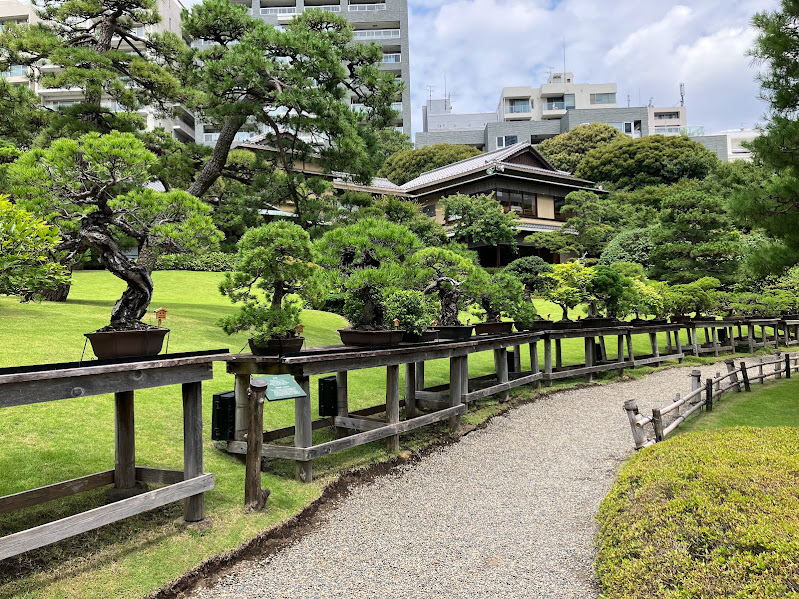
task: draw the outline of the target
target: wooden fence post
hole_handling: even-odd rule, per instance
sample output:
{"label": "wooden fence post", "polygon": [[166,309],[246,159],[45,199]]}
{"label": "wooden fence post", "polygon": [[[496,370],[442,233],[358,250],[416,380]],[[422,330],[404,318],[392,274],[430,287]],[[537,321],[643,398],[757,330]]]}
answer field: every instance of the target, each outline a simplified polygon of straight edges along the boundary
{"label": "wooden fence post", "polygon": [[[348,372],[346,371],[336,372],[336,391],[337,395],[336,399],[337,403],[337,416],[342,417],[349,417],[348,392]],[[340,438],[348,435],[351,430],[344,427],[337,427],[337,436]]]}
{"label": "wooden fence post", "polygon": [[751,390],[749,378],[747,368],[745,362],[741,362],[740,365],[741,372],[744,385],[745,391],[750,392]]}
{"label": "wooden fence post", "polygon": [[[494,359],[496,375],[498,384],[509,382],[509,373],[507,355],[507,349],[505,348],[494,349]],[[499,400],[504,402],[509,399],[509,391],[503,391],[498,394]]]}
{"label": "wooden fence post", "polygon": [[763,357],[761,356],[760,358],[759,356],[758,373],[761,384],[764,384],[765,380],[764,370]]}
{"label": "wooden fence post", "polygon": [[639,411],[635,399],[631,399],[624,402],[624,409],[627,413],[635,443],[635,448],[638,449],[642,448],[648,441],[646,434],[642,427],[637,427],[637,421],[639,417]]}
{"label": "wooden fence post", "polygon": [[405,415],[408,420],[417,416],[416,401],[416,368],[414,363],[407,363],[405,366]]}
{"label": "wooden fence post", "polygon": [[660,442],[663,441],[663,424],[661,412],[660,408],[654,408],[652,411],[652,419],[656,442]]}
{"label": "wooden fence post", "polygon": [[777,350],[776,353],[776,359],[774,364],[775,378],[778,379],[782,379],[782,366],[781,351]]}
{"label": "wooden fence post", "polygon": [[786,352],[785,357],[785,372],[786,378],[791,378],[791,358],[790,354]]}
{"label": "wooden fence post", "polygon": [[705,408],[706,412],[711,412],[713,409],[713,384],[712,379],[706,379],[706,397]]}
{"label": "wooden fence post", "polygon": [[734,388],[735,392],[740,392],[740,383],[739,383],[735,366],[734,362],[735,361],[731,358],[725,360],[726,365],[731,383],[734,384]]}
{"label": "wooden fence post", "polygon": [[261,488],[261,468],[263,437],[263,408],[267,384],[266,380],[262,378],[254,378],[250,384],[248,392],[249,400],[249,420],[247,438],[246,469],[245,474],[245,509],[252,511],[259,511],[263,509],[271,490]]}
{"label": "wooden fence post", "polygon": [[716,371],[715,380],[716,378],[715,391],[720,391],[721,383],[720,379],[721,375],[721,373]]}
{"label": "wooden fence post", "polygon": [[[450,358],[450,385],[449,389],[450,397],[450,407],[459,406],[462,402],[462,390],[463,392],[462,376],[463,370],[460,361],[462,357],[454,356]],[[454,415],[449,418],[449,424],[450,430],[454,432],[459,428],[461,421],[461,415]]]}
{"label": "wooden fence post", "polygon": [[697,389],[701,386],[701,370],[692,370],[690,374],[691,382],[691,391],[695,391]]}

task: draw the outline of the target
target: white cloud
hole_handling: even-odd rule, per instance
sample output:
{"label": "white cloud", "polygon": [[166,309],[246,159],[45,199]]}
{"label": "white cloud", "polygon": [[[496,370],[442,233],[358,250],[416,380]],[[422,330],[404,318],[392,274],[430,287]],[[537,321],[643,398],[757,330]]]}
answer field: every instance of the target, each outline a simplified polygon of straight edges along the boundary
{"label": "white cloud", "polygon": [[754,11],[776,9],[779,0],[726,0],[664,1],[616,0],[612,3],[593,0],[564,0],[558,3],[539,0],[410,0],[411,72],[414,131],[421,128],[421,106],[428,97],[427,85],[435,86],[434,97],[443,95],[445,77],[457,112],[494,111],[502,86],[517,85],[537,86],[545,80],[549,69],[563,70],[563,40],[566,44],[566,67],[580,81],[595,83],[618,82],[619,105],[625,104],[629,93],[631,105],[644,105],[653,97],[655,105],[669,106],[679,102],[679,83],[685,82],[689,125],[704,125],[708,131],[756,124],[766,108],[759,100],[755,72],[746,54],[755,36],[749,24]]}

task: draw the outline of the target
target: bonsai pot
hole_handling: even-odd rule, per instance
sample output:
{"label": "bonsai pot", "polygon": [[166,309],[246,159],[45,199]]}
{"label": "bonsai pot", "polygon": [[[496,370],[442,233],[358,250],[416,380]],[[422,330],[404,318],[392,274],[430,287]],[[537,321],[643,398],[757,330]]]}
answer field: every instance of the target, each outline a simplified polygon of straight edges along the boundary
{"label": "bonsai pot", "polygon": [[445,326],[437,325],[439,339],[450,340],[461,340],[470,338],[474,327],[470,325],[466,326],[461,325],[459,326]]}
{"label": "bonsai pot", "polygon": [[85,335],[88,339],[97,358],[104,359],[153,356],[158,354],[162,350],[163,341],[169,330],[164,328],[153,328],[151,329],[86,333]]}
{"label": "bonsai pot", "polygon": [[649,320],[643,319],[633,319],[628,323],[634,326],[651,326],[662,325],[667,324],[667,319],[653,319]]}
{"label": "bonsai pot", "polygon": [[486,334],[495,334],[508,333],[512,332],[513,324],[512,322],[496,321],[491,322],[485,322],[474,325],[475,330],[475,334],[479,335]]}
{"label": "bonsai pot", "polygon": [[582,328],[580,321],[561,320],[552,323],[550,328],[557,330],[568,329],[577,329]]}
{"label": "bonsai pot", "polygon": [[402,342],[413,343],[438,341],[438,329],[428,329],[420,334],[405,331],[402,338]]}
{"label": "bonsai pot", "polygon": [[697,321],[713,321],[717,320],[717,316],[696,316],[692,318],[692,320]]}
{"label": "bonsai pot", "polygon": [[597,328],[602,327],[617,326],[619,323],[616,318],[602,317],[590,317],[579,321],[581,323],[583,328]]}
{"label": "bonsai pot", "polygon": [[553,328],[553,324],[551,320],[537,319],[530,325],[526,326],[519,322],[514,323],[517,330],[520,331],[538,331],[549,330]]}
{"label": "bonsai pot", "polygon": [[295,353],[300,351],[305,341],[304,337],[295,337],[293,338],[279,338],[275,339],[271,338],[265,342],[259,343],[254,338],[250,338],[248,342],[253,355],[264,356],[280,355],[288,353]]}
{"label": "bonsai pot", "polygon": [[671,322],[674,323],[686,323],[691,321],[691,317],[683,315],[678,315],[680,316],[671,316]]}
{"label": "bonsai pot", "polygon": [[389,330],[365,331],[350,329],[338,329],[341,340],[344,345],[359,346],[377,346],[394,345],[398,344],[402,341],[405,331],[401,330]]}

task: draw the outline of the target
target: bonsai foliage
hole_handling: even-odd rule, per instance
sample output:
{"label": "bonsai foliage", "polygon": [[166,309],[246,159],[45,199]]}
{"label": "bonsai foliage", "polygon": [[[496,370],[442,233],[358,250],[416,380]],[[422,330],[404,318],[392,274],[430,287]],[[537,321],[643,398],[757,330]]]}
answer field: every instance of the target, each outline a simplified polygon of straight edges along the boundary
{"label": "bonsai foliage", "polygon": [[447,242],[447,234],[444,227],[431,218],[423,214],[418,203],[393,196],[383,196],[373,201],[367,193],[368,200],[352,193],[347,193],[342,199],[358,209],[341,216],[347,222],[354,222],[366,218],[373,218],[384,219],[396,224],[403,225],[413,232],[424,246],[441,246]]}
{"label": "bonsai foliage", "polygon": [[573,173],[588,153],[596,148],[626,137],[619,129],[603,123],[590,123],[592,124],[581,125],[567,132],[542,141],[536,148],[556,168]]}
{"label": "bonsai foliage", "polygon": [[663,293],[665,307],[668,312],[675,316],[686,315],[692,312],[698,315],[711,309],[714,305],[714,292],[720,285],[719,280],[711,277],[705,277],[688,284],[679,284],[668,287]]}
{"label": "bonsai foliage", "polygon": [[66,279],[64,267],[52,260],[52,253],[60,241],[57,228],[47,224],[33,215],[8,201],[7,196],[0,195],[0,294],[20,296],[23,300],[29,300],[35,297],[40,290],[55,288]]}
{"label": "bonsai foliage", "polygon": [[331,230],[316,242],[315,250],[318,263],[328,269],[327,273],[333,287],[344,291],[345,299],[344,312],[353,328],[364,330],[379,330],[387,328],[383,296],[389,287],[402,289],[409,277],[402,267],[406,261],[420,246],[418,238],[406,227],[372,218],[368,218],[349,225]]}
{"label": "bonsai foliage", "polygon": [[524,287],[520,280],[513,274],[503,270],[493,274],[489,274],[482,269],[477,269],[477,275],[470,283],[471,292],[485,316],[486,322],[499,322],[503,316],[513,317],[516,306],[522,301],[524,293]]}
{"label": "bonsai foliage", "polygon": [[478,245],[485,245],[496,246],[500,244],[507,244],[515,251],[517,245],[515,237],[518,215],[514,212],[505,213],[499,203],[494,199],[493,195],[478,195],[472,196],[460,194],[442,198],[441,202],[445,210],[444,217],[447,222],[454,220],[453,232],[456,241]]}
{"label": "bonsai foliage", "polygon": [[142,253],[151,248],[161,248],[173,253],[197,251],[217,246],[220,236],[209,216],[210,208],[195,197],[180,191],[161,193],[144,186],[153,179],[150,170],[156,159],[133,134],[113,132],[107,135],[91,133],[75,140],[64,138],[55,141],[49,149],[28,151],[9,168],[9,175],[22,205],[59,227],[62,239],[55,250],[67,252],[70,257],[66,262],[90,249],[96,250],[104,267],[127,284],[127,288],[112,310],[110,330],[146,328],[140,319],[145,315],[152,296],[153,284],[149,269],[126,256],[119,246],[124,239],[132,239]]}
{"label": "bonsai foliage", "polygon": [[[300,226],[308,228],[317,224],[318,203],[331,204],[319,191],[323,178],[305,175],[292,167],[297,163],[311,160],[326,172],[341,171],[349,173],[360,182],[369,182],[379,164],[377,131],[387,126],[395,115],[390,105],[401,90],[390,73],[379,70],[383,50],[374,45],[353,43],[352,26],[341,16],[319,10],[305,10],[280,30],[248,14],[245,6],[222,0],[207,0],[182,13],[183,31],[188,38],[207,42],[202,49],[192,49],[183,70],[184,83],[195,91],[189,106],[206,122],[217,128],[219,136],[211,156],[187,191],[201,197],[222,173],[237,132],[245,130],[266,131],[263,142],[274,172],[273,191],[281,200],[294,203]],[[350,108],[346,98],[353,93],[356,102],[364,106],[362,112]]]}
{"label": "bonsai foliage", "polygon": [[524,284],[526,291],[530,294],[539,295],[545,293],[546,289],[554,282],[551,278],[545,275],[554,271],[552,265],[537,256],[531,256],[529,257],[519,258],[513,261],[505,267],[505,271],[514,275]]}
{"label": "bonsai foliage", "polygon": [[421,335],[430,325],[436,317],[435,309],[430,299],[418,290],[395,290],[387,295],[384,302],[387,321],[393,324],[396,319],[399,328],[413,334]]}
{"label": "bonsai foliage", "polygon": [[459,326],[458,313],[464,306],[465,300],[469,297],[468,286],[477,276],[478,268],[472,259],[448,249],[435,247],[422,249],[412,256],[409,263],[411,269],[421,282],[425,294],[437,294],[440,304],[441,311],[438,319],[438,324],[444,326]]}
{"label": "bonsai foliage", "polygon": [[591,296],[589,303],[589,316],[596,316],[599,310],[604,309],[609,317],[615,317],[618,313],[625,289],[631,281],[617,271],[607,266],[594,266],[592,270],[592,275],[587,287],[588,292]]}
{"label": "bonsai foliage", "polygon": [[[287,294],[296,292],[305,297],[313,297],[318,291],[318,268],[312,263],[312,247],[308,233],[295,224],[282,221],[277,221],[247,231],[238,243],[234,272],[226,274],[220,285],[220,291],[234,302],[244,302],[238,313],[220,319],[219,324],[228,335],[245,329],[255,331],[253,336],[260,344],[270,338],[274,339],[296,337],[299,323],[301,304],[297,298],[286,298]],[[268,305],[263,301],[264,295]]]}
{"label": "bonsai foliage", "polygon": [[638,318],[649,315],[656,317],[665,317],[663,295],[668,287],[666,283],[651,281],[646,278],[644,269],[641,264],[630,262],[616,262],[609,267],[623,277],[624,281],[623,291],[616,309],[616,316],[623,317],[633,314]]}
{"label": "bonsai foliage", "polygon": [[513,308],[512,313],[514,321],[520,324],[524,327],[531,327],[539,318],[535,305],[527,298],[523,298],[517,302]]}
{"label": "bonsai foliage", "polygon": [[401,185],[417,177],[423,173],[441,167],[472,157],[480,155],[480,151],[471,146],[447,144],[439,144],[412,150],[407,150],[395,153],[387,159],[378,174],[388,179],[397,185]]}
{"label": "bonsai foliage", "polygon": [[589,291],[589,287],[593,273],[591,269],[576,261],[567,263],[554,265],[552,273],[548,273],[548,277],[553,280],[554,285],[546,291],[545,298],[558,305],[562,311],[562,320],[569,320],[567,311],[582,303],[589,301],[592,297]]}

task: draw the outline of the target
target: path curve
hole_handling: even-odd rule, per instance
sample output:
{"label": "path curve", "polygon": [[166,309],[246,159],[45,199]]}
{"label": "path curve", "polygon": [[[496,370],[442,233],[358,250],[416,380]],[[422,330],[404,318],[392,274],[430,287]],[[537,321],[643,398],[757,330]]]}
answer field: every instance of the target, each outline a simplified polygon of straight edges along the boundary
{"label": "path curve", "polygon": [[[594,557],[595,513],[612,483],[619,464],[632,453],[633,441],[622,401],[636,397],[643,413],[690,389],[689,375],[694,366],[656,372],[638,380],[557,392],[508,412],[455,444],[439,449],[419,462],[399,467],[391,474],[353,489],[314,531],[266,560],[239,563],[209,588],[194,591],[195,598],[409,598],[563,598],[596,599],[599,594],[592,567]],[[722,363],[702,367],[703,379],[725,370]]]}

